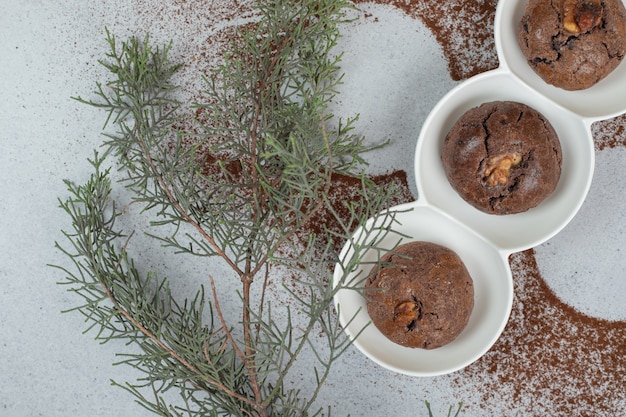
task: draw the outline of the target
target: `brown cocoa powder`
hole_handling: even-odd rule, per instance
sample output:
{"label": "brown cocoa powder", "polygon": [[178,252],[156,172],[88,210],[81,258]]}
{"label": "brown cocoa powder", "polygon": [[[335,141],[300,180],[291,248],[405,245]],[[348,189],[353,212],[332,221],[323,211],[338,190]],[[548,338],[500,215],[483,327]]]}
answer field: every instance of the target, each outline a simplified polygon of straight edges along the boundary
{"label": "brown cocoa powder", "polygon": [[[476,362],[453,376],[452,382],[459,399],[480,396],[481,403],[465,402],[464,411],[466,415],[486,415],[613,416],[624,415],[626,362],[626,322],[604,320],[587,316],[561,301],[547,285],[538,269],[533,249],[510,256],[510,263],[513,273],[515,295],[511,317],[502,335],[489,352]],[[376,3],[397,7],[413,18],[421,20],[431,31],[441,46],[448,63],[451,79],[462,80],[498,66],[493,37],[493,22],[497,0],[451,0],[444,2],[432,0],[375,0]],[[197,42],[179,53],[190,57],[184,70],[190,74],[206,73],[220,61],[222,52],[235,32],[235,26],[223,25],[207,34],[201,31],[197,33]],[[194,6],[192,15],[185,0],[172,1],[176,16],[190,19],[189,27],[205,27],[242,16],[251,17],[250,1],[206,3],[205,7]],[[626,116],[593,124],[596,151],[609,151],[614,148],[626,146]],[[354,198],[358,184],[348,177],[334,176],[333,194],[337,202]],[[376,178],[382,186],[390,181],[400,185],[403,190],[400,197],[389,205],[413,200],[404,172],[396,171]],[[140,16],[139,23],[149,30],[171,12],[163,9],[162,13],[150,12]],[[331,227],[320,212],[305,229],[302,237],[324,224]],[[189,91],[198,91],[196,84],[187,87]]]}
{"label": "brown cocoa powder", "polygon": [[596,151],[600,151],[620,147],[626,147],[626,115],[621,115],[614,118],[597,122],[592,125],[592,130],[594,137],[594,143]]}
{"label": "brown cocoa powder", "polygon": [[[533,249],[510,256],[510,263],[513,273],[515,299],[510,319],[502,335],[489,352],[476,362],[466,368],[455,377],[454,383],[460,391],[469,386],[478,388],[481,393],[483,410],[493,408],[500,401],[505,401],[512,415],[573,416],[613,416],[624,415],[624,376],[626,372],[626,322],[614,322],[587,316],[561,301],[547,285],[538,269]],[[473,416],[476,411],[468,410]]]}
{"label": "brown cocoa powder", "polygon": [[[363,196],[358,192],[361,188],[361,180],[358,178],[337,174],[333,174],[332,179],[332,186],[329,193],[329,199],[334,211],[343,219],[350,219],[350,214],[348,209],[345,205],[346,202],[352,202],[359,206]],[[406,173],[402,171],[393,171],[389,173],[370,177],[370,179],[379,187],[386,188],[394,187],[400,191],[397,194],[392,200],[387,202],[386,206],[391,207],[400,204],[410,202],[415,200],[409,188]],[[306,238],[309,234],[314,233],[320,236],[324,235],[324,229],[339,233],[342,231],[339,222],[331,216],[328,210],[321,210],[305,225],[300,234],[301,238]],[[340,251],[345,242],[334,242],[334,249],[338,252]],[[352,228],[357,228],[355,223]]]}
{"label": "brown cocoa powder", "polygon": [[[404,11],[407,15],[420,20],[429,28],[442,48],[448,63],[450,73],[452,80],[461,80],[484,71],[498,67],[498,63],[493,32],[494,17],[497,0],[476,0],[472,1],[454,0],[450,1],[428,0],[374,0],[373,3],[394,6]],[[356,4],[368,2],[372,0],[355,0]]]}

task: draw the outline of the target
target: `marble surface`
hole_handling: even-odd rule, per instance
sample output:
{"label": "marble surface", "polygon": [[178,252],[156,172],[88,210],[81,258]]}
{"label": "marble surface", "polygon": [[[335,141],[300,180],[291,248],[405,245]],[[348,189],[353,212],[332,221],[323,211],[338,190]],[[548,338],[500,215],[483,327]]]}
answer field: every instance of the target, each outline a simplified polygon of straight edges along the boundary
{"label": "marble surface", "polygon": [[[3,153],[0,168],[0,330],[0,416],[149,416],[148,412],[133,403],[132,397],[109,384],[111,379],[122,382],[138,377],[130,368],[112,365],[124,345],[113,343],[99,345],[90,333],[82,334],[85,324],[80,314],[61,314],[79,301],[58,284],[63,274],[47,266],[64,262],[54,245],[69,224],[56,199],[68,196],[62,180],[85,181],[90,171],[86,160],[100,143],[103,114],[69,98],[78,95],[88,96],[105,72],[95,63],[106,50],[104,26],[120,37],[150,32],[157,43],[174,37],[173,55],[184,58],[218,27],[236,23],[213,14],[213,22],[187,24],[181,32],[178,9],[190,13],[192,1],[166,5],[156,1],[4,0],[0,22],[0,145]],[[343,67],[347,75],[336,111],[340,114],[360,114],[359,131],[375,142],[391,138],[392,144],[383,156],[372,157],[370,169],[373,174],[399,169],[407,171],[410,188],[414,190],[413,151],[422,121],[439,99],[459,82],[450,78],[444,53],[425,25],[395,7],[362,3],[358,21],[346,27],[339,49],[345,51]],[[625,146],[597,150],[595,182],[581,211],[563,232],[534,250],[542,277],[560,299],[586,315],[615,322],[626,321],[626,195],[624,178]],[[320,403],[334,405],[333,415],[373,416],[386,415],[427,415],[423,401],[430,400],[437,415],[446,415],[448,405],[462,401],[468,405],[462,415],[502,415],[510,405],[489,404],[482,409],[480,387],[465,386],[460,391],[458,374],[431,378],[412,378],[392,373],[370,362],[353,348],[344,356],[320,397]],[[167,254],[147,249],[139,252],[146,266],[175,271]],[[604,392],[615,397],[615,409],[626,409],[624,386],[612,386]],[[197,0],[194,8],[210,8],[214,2]],[[307,387],[307,375],[295,383]],[[240,22],[252,21],[253,17],[243,14]]]}

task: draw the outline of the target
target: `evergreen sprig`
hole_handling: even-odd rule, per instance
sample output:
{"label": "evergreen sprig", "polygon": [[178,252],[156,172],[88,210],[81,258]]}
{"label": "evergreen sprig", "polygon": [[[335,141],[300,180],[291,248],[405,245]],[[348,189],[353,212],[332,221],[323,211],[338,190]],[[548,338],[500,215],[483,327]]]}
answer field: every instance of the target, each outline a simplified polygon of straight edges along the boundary
{"label": "evergreen sprig", "polygon": [[[63,282],[84,301],[73,309],[82,313],[99,341],[122,340],[135,347],[120,355],[120,362],[145,374],[138,382],[119,384],[147,409],[161,416],[330,416],[330,409],[316,405],[317,395],[335,362],[353,342],[342,331],[331,304],[336,291],[356,286],[346,278],[357,267],[364,252],[376,248],[382,238],[393,231],[394,213],[384,211],[395,189],[377,187],[365,176],[362,154],[371,150],[352,132],[355,119],[335,122],[328,109],[341,79],[338,56],[332,55],[349,2],[341,0],[267,0],[258,2],[259,24],[245,29],[234,40],[223,64],[207,81],[207,102],[194,105],[203,112],[201,133],[192,137],[179,129],[187,109],[173,98],[177,87],[170,80],[180,66],[169,61],[170,44],[154,48],[147,36],[143,42],[133,38],[121,44],[107,31],[110,50],[102,64],[114,77],[104,85],[97,84],[95,100],[77,99],[108,111],[105,126],[116,130],[106,133],[105,151],[90,160],[95,172],[83,186],[66,181],[70,197],[59,202],[72,220],[73,231],[65,232],[66,243],[56,245],[72,262],[72,267],[60,267],[66,277]],[[103,165],[112,154],[117,159],[117,168],[124,176],[121,182],[162,232],[149,234],[178,252],[222,259],[241,282],[242,317],[232,324],[222,313],[216,282],[208,269],[209,296],[202,287],[191,300],[178,301],[169,290],[168,281],[154,273],[142,274],[126,250],[133,238],[115,227],[121,212],[112,197],[111,169]],[[297,272],[298,292],[286,286],[298,308],[284,307],[287,317],[279,319],[265,293],[275,265]],[[330,198],[333,175],[352,175],[360,179],[359,202],[344,202],[345,214],[339,215]],[[356,226],[380,212],[389,217],[385,227],[366,230],[351,259],[340,259],[333,248],[349,239]],[[305,353],[314,359],[315,388],[306,394],[287,385],[300,356]],[[295,239],[298,233],[323,209],[339,226]],[[341,262],[345,276],[331,284],[330,265]],[[311,336],[322,330],[327,343],[322,346]],[[179,402],[170,402],[169,390],[179,392]]]}

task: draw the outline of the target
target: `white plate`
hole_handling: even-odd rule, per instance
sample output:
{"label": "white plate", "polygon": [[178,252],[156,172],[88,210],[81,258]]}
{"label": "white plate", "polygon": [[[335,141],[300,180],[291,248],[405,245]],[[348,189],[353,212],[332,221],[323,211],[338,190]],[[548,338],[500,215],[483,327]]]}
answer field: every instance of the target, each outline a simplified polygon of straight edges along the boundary
{"label": "white plate", "polygon": [[[398,223],[395,228],[408,236],[399,241],[396,235],[390,234],[377,246],[383,249],[392,249],[395,244],[419,240],[433,242],[454,250],[461,258],[474,281],[475,305],[466,328],[454,341],[440,348],[430,350],[407,348],[391,342],[372,324],[368,325],[370,320],[364,299],[360,292],[352,289],[343,289],[338,292],[335,300],[340,320],[346,332],[352,337],[358,336],[354,342],[357,347],[373,360],[383,366],[394,371],[414,376],[431,376],[453,372],[464,367],[482,356],[497,339],[506,325],[511,309],[513,293],[511,274],[505,255],[480,236],[434,208],[422,204],[418,201],[393,208],[397,211],[395,219]],[[340,266],[335,269],[333,285],[346,283],[356,286],[360,285],[382,252],[371,250],[362,259],[363,263],[355,270],[345,274]],[[339,257],[346,262],[354,255],[354,245],[347,244]],[[384,225],[388,218],[384,216],[367,221],[366,228]],[[370,242],[363,241],[363,229],[355,233],[353,241],[356,245],[366,245]]]}
{"label": "white plate", "polygon": [[[500,0],[496,10],[494,26],[496,48],[501,68],[505,68],[525,83],[555,103],[576,113],[586,119],[597,120],[606,119],[626,112],[626,62],[622,62],[612,73],[595,85],[588,89],[579,91],[567,91],[547,84],[532,70],[518,45],[517,32],[520,20],[528,0]],[[626,0],[623,1],[626,6]]]}
{"label": "white plate", "polygon": [[[498,5],[495,24],[496,45],[501,64],[499,68],[468,79],[449,92],[432,110],[423,125],[416,145],[415,170],[419,198],[416,202],[393,208],[397,222],[393,228],[407,237],[400,239],[392,233],[374,249],[366,250],[361,259],[362,264],[352,271],[344,271],[344,266],[350,262],[356,250],[370,245],[363,240],[364,231],[360,228],[342,250],[340,261],[335,267],[333,286],[342,285],[334,300],[341,324],[359,349],[372,360],[389,369],[413,376],[431,376],[454,372],[480,358],[498,339],[508,320],[512,304],[513,288],[508,258],[511,253],[538,245],[561,231],[577,213],[589,191],[594,169],[594,149],[590,126],[593,122],[626,111],[626,67],[623,63],[613,74],[592,88],[581,92],[558,90],[539,79],[526,63],[517,43],[515,32],[527,0],[502,0]],[[476,209],[460,198],[447,181],[440,158],[443,140],[453,124],[464,112],[483,103],[498,100],[520,101],[541,112],[551,123],[559,136],[563,154],[562,172],[556,190],[538,206],[523,213],[502,216],[486,214]],[[474,280],[475,292],[475,306],[467,326],[458,338],[447,345],[433,350],[414,349],[401,346],[390,341],[371,324],[364,298],[354,287],[360,287],[372,266],[384,251],[413,240],[431,241],[454,250],[464,262]],[[366,222],[366,228],[388,221],[388,216],[381,215]]]}
{"label": "white plate", "polygon": [[[556,105],[520,81],[507,70],[503,68],[478,75],[466,81],[451,91],[437,104],[424,123],[416,146],[415,171],[419,198],[449,214],[489,240],[499,249],[509,252],[521,251],[540,244],[556,234],[571,220],[582,204],[590,187],[594,165],[594,150],[590,127],[582,118],[568,110]],[[446,135],[459,117],[468,110],[483,103],[498,100],[508,100],[521,102],[542,113],[550,122],[559,136],[563,155],[561,176],[555,191],[538,206],[525,212],[511,215],[493,215],[482,212],[465,202],[451,186],[446,177],[440,157],[441,148]]]}

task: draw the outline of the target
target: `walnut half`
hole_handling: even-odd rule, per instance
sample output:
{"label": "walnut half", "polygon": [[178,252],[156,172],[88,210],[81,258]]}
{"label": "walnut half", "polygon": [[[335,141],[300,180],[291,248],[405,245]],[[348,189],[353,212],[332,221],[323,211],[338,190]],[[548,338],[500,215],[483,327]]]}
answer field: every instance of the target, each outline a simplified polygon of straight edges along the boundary
{"label": "walnut half", "polygon": [[488,160],[486,164],[484,178],[487,184],[491,186],[502,185],[506,184],[510,175],[510,171],[512,167],[517,165],[522,161],[521,155],[514,153],[499,155]]}
{"label": "walnut half", "polygon": [[572,34],[577,34],[589,31],[600,24],[602,20],[604,11],[600,0],[563,0],[562,9],[563,25],[566,31]]}
{"label": "walnut half", "polygon": [[418,319],[420,312],[420,307],[418,302],[414,300],[401,302],[394,309],[394,316],[393,321],[399,326],[406,327],[410,327],[414,321]]}

